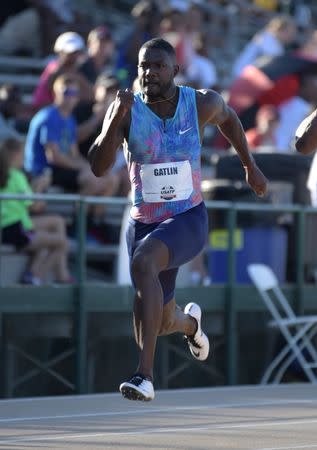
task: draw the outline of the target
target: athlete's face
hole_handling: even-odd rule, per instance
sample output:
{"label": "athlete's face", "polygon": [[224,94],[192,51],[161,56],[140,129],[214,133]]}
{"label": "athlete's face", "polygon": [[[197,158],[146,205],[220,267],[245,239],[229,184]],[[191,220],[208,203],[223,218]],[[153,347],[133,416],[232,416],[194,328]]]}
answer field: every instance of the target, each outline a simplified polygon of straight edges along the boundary
{"label": "athlete's face", "polygon": [[141,90],[144,94],[150,97],[158,97],[163,96],[170,88],[173,84],[173,80],[177,72],[177,67],[174,60],[165,50],[153,49],[141,49],[139,54],[138,73],[138,78]]}

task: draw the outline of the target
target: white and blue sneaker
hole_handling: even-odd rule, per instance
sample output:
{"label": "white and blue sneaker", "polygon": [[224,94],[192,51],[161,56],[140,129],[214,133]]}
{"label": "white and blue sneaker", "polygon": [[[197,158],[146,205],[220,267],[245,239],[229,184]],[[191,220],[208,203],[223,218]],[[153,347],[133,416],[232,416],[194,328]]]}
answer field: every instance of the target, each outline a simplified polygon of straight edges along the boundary
{"label": "white and blue sneaker", "polygon": [[202,361],[206,360],[208,356],[209,352],[209,340],[201,328],[201,309],[199,305],[195,303],[191,302],[186,305],[184,309],[184,313],[189,315],[194,318],[197,322],[197,328],[196,333],[192,336],[185,336],[191,353],[195,359]]}
{"label": "white and blue sneaker", "polygon": [[132,376],[128,381],[124,382],[120,385],[119,389],[123,396],[124,397],[130,400],[149,401],[153,400],[155,396],[153,385],[151,381],[146,378],[141,374],[137,373]]}

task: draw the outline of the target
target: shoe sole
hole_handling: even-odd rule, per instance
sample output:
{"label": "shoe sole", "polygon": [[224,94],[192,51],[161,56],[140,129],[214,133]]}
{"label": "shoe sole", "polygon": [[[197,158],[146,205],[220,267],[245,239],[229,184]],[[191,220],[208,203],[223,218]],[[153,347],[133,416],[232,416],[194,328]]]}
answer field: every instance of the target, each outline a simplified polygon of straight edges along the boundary
{"label": "shoe sole", "polygon": [[147,397],[138,391],[134,389],[131,387],[126,386],[121,388],[120,391],[124,398],[135,401],[143,401],[145,402],[150,401],[153,399],[149,397]]}

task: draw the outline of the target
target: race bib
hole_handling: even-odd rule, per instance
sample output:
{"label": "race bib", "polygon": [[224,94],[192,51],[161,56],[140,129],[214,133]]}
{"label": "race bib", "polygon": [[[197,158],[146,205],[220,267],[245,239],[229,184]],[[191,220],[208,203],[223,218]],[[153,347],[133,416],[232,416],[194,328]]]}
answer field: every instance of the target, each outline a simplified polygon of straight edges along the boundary
{"label": "race bib", "polygon": [[145,164],[141,166],[140,174],[142,185],[142,193],[144,201],[149,203],[169,201],[178,201],[188,199],[193,190],[192,173],[190,164],[188,160],[185,161],[154,164]]}

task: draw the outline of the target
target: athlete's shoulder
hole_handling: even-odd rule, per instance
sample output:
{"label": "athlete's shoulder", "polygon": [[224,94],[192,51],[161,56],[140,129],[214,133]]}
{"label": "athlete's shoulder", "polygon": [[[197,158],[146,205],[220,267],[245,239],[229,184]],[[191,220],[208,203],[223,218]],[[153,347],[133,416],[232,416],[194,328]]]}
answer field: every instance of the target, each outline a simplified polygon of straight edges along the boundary
{"label": "athlete's shoulder", "polygon": [[215,91],[210,89],[202,89],[196,91],[196,101],[198,114],[203,114],[204,117],[206,113],[209,118],[211,114],[212,115],[217,114],[218,111],[222,111],[224,108],[224,101],[221,95]]}
{"label": "athlete's shoulder", "polygon": [[196,90],[196,98],[197,104],[213,106],[215,106],[223,103],[223,99],[220,94],[215,91],[211,89],[198,89],[200,90]]}

